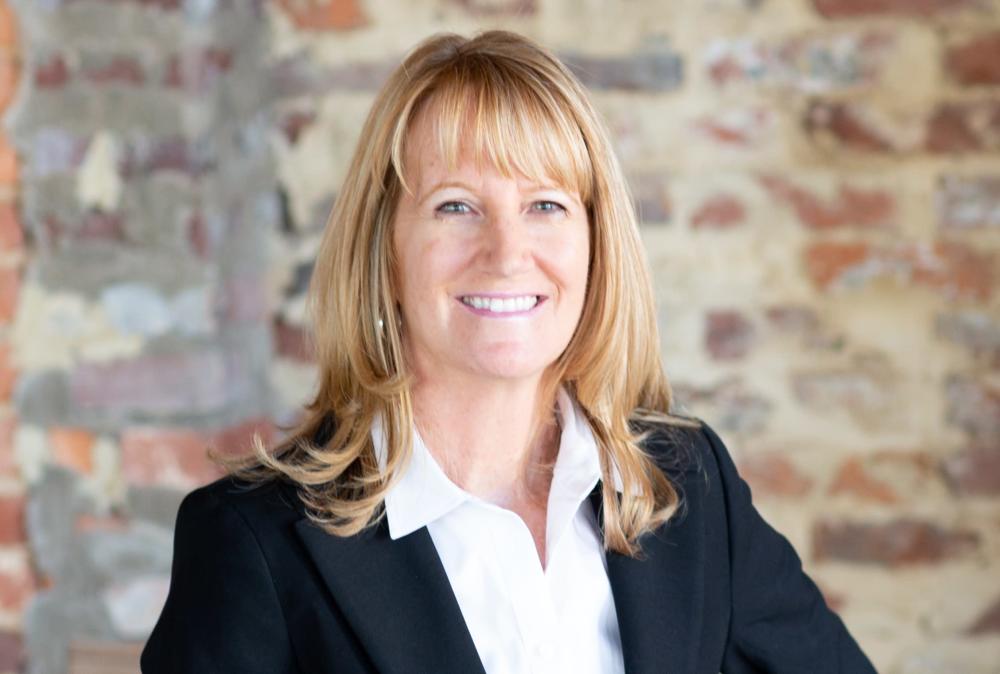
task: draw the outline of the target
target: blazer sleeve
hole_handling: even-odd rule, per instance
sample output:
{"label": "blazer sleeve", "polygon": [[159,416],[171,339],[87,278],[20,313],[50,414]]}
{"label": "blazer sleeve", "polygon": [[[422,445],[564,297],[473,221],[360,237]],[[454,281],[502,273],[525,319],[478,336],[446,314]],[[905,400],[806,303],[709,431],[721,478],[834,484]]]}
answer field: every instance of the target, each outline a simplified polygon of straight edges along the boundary
{"label": "blazer sleeve", "polygon": [[244,674],[282,674],[296,671],[283,615],[265,557],[250,526],[236,507],[203,487],[184,497],[177,516],[170,586],[166,602],[158,621],[141,655],[141,671],[145,674],[219,674],[237,672]]}
{"label": "blazer sleeve", "polygon": [[875,674],[875,669],[837,615],[829,609],[819,589],[803,570],[800,559],[789,541],[766,522],[752,505],[750,488],[740,476],[724,444],[712,429],[702,424],[718,466],[728,518],[732,599],[731,625],[722,665],[722,674]]}

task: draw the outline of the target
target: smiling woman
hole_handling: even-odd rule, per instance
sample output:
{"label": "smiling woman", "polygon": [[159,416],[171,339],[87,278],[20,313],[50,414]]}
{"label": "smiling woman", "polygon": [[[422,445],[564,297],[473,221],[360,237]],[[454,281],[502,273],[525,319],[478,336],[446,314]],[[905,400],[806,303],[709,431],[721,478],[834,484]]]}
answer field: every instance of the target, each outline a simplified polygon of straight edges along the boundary
{"label": "smiling woman", "polygon": [[874,672],[868,661],[805,572],[792,546],[758,515],[723,443],[706,423],[672,414],[670,390],[662,369],[650,279],[628,191],[604,127],[578,81],[551,53],[521,35],[492,30],[469,39],[454,35],[433,36],[413,50],[384,86],[373,105],[321,244],[309,291],[320,385],[299,426],[276,448],[257,444],[253,456],[229,464],[233,474],[186,497],[178,514],[170,597],[141,658],[144,672],[627,672],[631,673]]}

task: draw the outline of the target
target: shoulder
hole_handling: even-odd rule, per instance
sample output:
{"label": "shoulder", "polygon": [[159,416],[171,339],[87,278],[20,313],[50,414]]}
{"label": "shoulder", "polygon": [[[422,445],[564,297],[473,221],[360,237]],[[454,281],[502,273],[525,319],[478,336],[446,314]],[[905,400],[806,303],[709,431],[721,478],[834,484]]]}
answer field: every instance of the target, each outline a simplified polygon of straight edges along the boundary
{"label": "shoulder", "polygon": [[271,527],[299,519],[304,515],[304,509],[294,486],[289,482],[275,478],[269,478],[255,483],[231,475],[227,475],[192,491],[182,499],[177,517],[178,527],[186,523],[190,525],[210,527],[212,523],[236,519],[256,534]]}
{"label": "shoulder", "polygon": [[706,422],[696,417],[674,415],[668,418],[654,419],[649,418],[633,419],[630,423],[631,427],[641,438],[640,444],[662,470],[670,475],[705,472],[708,467],[715,462],[716,444],[721,444],[718,436]]}

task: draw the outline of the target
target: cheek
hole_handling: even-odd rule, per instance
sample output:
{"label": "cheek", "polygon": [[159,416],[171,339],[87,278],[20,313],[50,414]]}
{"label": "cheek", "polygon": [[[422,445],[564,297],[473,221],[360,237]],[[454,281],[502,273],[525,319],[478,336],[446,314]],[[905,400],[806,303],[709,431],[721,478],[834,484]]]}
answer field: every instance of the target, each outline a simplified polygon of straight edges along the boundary
{"label": "cheek", "polygon": [[557,270],[561,284],[564,288],[566,293],[573,299],[581,302],[586,290],[589,270],[589,234],[585,231],[578,232],[572,237],[562,240],[558,245],[554,245],[549,249],[553,251],[551,259],[552,267]]}
{"label": "cheek", "polygon": [[405,255],[401,255],[399,261],[403,283],[403,295],[417,302],[438,301],[440,292],[462,267],[468,255],[461,246],[442,238],[429,238],[422,240],[413,240],[408,242]]}

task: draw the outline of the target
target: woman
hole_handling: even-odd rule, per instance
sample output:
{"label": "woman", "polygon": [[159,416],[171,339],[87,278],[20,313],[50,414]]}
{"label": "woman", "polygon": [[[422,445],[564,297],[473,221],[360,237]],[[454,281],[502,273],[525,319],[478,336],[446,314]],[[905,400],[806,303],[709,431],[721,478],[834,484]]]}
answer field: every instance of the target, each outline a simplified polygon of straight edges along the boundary
{"label": "woman", "polygon": [[170,595],[142,657],[143,672],[436,672],[728,672],[873,672],[871,665],[805,573],[789,543],[758,516],[723,444],[707,425],[670,414],[670,394],[661,366],[651,287],[630,198],[604,128],[577,80],[548,52],[516,34],[492,30],[469,40],[450,34],[424,41],[389,78],[373,105],[318,254],[310,296],[320,381],[300,427],[271,452],[261,446],[233,475],[188,495],[178,514]]}

